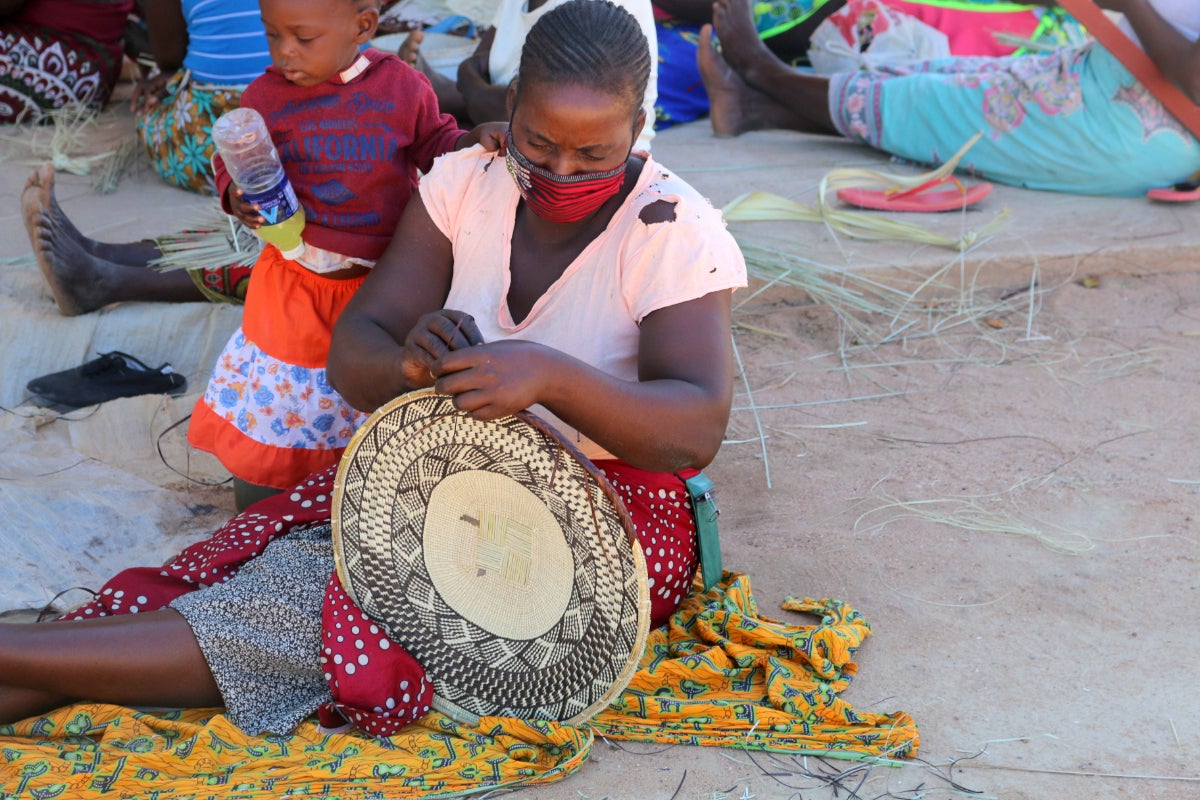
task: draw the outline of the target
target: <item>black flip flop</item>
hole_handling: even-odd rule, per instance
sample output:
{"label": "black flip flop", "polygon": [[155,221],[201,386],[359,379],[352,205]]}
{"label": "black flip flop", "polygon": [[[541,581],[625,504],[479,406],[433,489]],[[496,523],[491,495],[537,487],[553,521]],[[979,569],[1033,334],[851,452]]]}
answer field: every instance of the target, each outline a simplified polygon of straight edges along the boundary
{"label": "black flip flop", "polygon": [[174,372],[170,364],[166,363],[157,368],[152,368],[133,356],[117,351],[105,353],[81,366],[35,378],[27,384],[27,390],[38,397],[56,405],[73,408],[95,405],[109,400],[146,394],[178,394],[186,391],[187,383],[183,375]]}

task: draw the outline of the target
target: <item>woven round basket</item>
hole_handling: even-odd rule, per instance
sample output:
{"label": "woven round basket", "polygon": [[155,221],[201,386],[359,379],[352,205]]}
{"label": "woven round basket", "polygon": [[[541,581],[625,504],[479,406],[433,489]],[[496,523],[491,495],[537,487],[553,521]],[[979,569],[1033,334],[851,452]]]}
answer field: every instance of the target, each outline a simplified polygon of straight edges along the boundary
{"label": "woven round basket", "polygon": [[600,472],[552,428],[527,411],[498,421],[480,421],[454,408],[450,397],[424,389],[398,398],[377,410],[354,436],[340,463],[335,482],[332,522],[335,558],[341,583],[360,608],[421,663],[435,686],[434,708],[468,724],[488,715],[582,723],[607,706],[628,684],[642,655],[648,634],[650,601],[644,557],[622,504]]}

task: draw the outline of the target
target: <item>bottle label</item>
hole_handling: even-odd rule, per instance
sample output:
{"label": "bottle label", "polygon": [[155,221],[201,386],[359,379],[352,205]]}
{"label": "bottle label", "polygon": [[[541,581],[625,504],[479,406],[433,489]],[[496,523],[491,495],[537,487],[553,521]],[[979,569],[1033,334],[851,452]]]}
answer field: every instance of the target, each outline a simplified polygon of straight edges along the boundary
{"label": "bottle label", "polygon": [[298,200],[289,179],[284,175],[281,181],[273,187],[267,190],[255,193],[245,192],[242,197],[246,202],[258,204],[260,208],[259,212],[265,220],[266,226],[280,223],[294,215],[299,208]]}

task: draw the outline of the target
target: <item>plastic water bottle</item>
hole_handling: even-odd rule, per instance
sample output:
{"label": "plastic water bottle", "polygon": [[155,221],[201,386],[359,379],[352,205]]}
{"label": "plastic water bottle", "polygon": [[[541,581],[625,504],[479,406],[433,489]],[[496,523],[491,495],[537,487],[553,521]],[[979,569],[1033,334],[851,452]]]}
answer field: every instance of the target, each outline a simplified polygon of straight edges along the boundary
{"label": "plastic water bottle", "polygon": [[305,215],[289,179],[284,171],[264,119],[255,109],[239,108],[225,113],[213,124],[212,133],[214,142],[234,183],[243,191],[243,200],[260,205],[260,213],[267,221],[255,231],[261,239],[277,247],[285,258],[295,259],[304,253],[304,243],[301,237],[305,224]]}

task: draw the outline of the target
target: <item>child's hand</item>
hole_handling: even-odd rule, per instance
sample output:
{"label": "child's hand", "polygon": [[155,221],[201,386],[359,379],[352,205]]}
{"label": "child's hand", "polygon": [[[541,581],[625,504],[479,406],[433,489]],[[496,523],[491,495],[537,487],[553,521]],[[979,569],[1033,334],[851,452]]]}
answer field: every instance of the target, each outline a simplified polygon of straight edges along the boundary
{"label": "child's hand", "polygon": [[460,138],[456,144],[456,149],[463,149],[478,144],[482,144],[487,152],[494,152],[500,150],[504,145],[509,124],[505,122],[488,122],[478,125]]}
{"label": "child's hand", "polygon": [[244,192],[231,183],[227,190],[228,206],[231,210],[232,215],[248,228],[257,229],[265,223],[265,219],[259,214],[260,206],[243,200]]}

